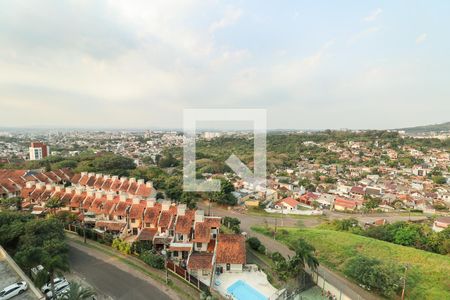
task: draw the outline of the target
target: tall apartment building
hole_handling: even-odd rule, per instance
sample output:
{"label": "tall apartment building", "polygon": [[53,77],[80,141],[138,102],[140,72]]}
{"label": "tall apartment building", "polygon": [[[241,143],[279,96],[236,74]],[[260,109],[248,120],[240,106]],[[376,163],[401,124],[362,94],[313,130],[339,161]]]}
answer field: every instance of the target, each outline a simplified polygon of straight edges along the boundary
{"label": "tall apartment building", "polygon": [[30,160],[40,160],[48,156],[50,152],[50,147],[45,144],[41,142],[32,142],[30,147],[29,148]]}

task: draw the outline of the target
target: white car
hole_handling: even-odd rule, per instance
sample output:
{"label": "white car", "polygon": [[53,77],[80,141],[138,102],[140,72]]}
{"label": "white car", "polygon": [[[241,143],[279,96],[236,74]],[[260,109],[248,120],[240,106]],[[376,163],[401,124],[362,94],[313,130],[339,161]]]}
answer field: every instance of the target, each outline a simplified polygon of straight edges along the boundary
{"label": "white car", "polygon": [[55,286],[55,293],[56,297],[53,297],[52,291],[51,290],[46,293],[46,298],[49,299],[55,299],[59,296],[66,291],[70,289],[70,286],[68,282],[67,281],[63,281],[57,286]]}
{"label": "white car", "polygon": [[2,290],[0,292],[0,300],[5,300],[10,299],[17,295],[21,294],[26,291],[28,287],[26,282],[25,281],[21,281],[13,284],[6,287]]}
{"label": "white car", "polygon": [[[56,277],[58,278],[54,278],[53,282],[55,287],[56,290],[60,285],[68,283],[67,282],[67,280],[63,277]],[[51,284],[50,282],[41,287],[41,291],[45,294],[51,290]]]}

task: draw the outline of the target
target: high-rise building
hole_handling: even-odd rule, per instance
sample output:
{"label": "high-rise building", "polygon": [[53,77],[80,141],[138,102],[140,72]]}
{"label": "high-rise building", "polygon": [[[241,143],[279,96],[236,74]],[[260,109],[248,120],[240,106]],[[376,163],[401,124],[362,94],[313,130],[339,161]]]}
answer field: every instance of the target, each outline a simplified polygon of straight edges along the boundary
{"label": "high-rise building", "polygon": [[30,147],[29,148],[30,160],[40,160],[48,156],[50,152],[50,147],[45,144],[41,142],[32,142]]}

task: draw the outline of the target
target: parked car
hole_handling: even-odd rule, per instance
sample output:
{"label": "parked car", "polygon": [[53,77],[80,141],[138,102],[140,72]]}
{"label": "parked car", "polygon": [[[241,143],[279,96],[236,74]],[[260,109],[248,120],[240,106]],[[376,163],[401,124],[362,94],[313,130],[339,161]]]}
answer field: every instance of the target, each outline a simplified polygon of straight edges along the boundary
{"label": "parked car", "polygon": [[69,282],[65,281],[63,281],[56,287],[55,285],[55,296],[57,297],[53,297],[53,294],[51,290],[46,293],[46,298],[49,299],[55,299],[66,291],[70,289],[70,287]]}
{"label": "parked car", "polygon": [[0,300],[5,300],[10,299],[17,295],[21,294],[27,290],[28,286],[26,282],[25,281],[21,281],[10,285],[6,287],[2,290],[0,292]]}
{"label": "parked car", "polygon": [[[56,289],[62,284],[68,283],[67,282],[67,280],[63,277],[57,277],[53,280],[55,288]],[[50,282],[41,287],[41,291],[45,294],[51,290],[51,284]]]}

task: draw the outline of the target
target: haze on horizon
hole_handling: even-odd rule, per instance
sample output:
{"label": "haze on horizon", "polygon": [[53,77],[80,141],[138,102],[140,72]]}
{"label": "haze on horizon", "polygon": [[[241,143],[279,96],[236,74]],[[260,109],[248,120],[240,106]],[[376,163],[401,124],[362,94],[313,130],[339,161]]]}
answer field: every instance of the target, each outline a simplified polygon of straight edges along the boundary
{"label": "haze on horizon", "polygon": [[181,128],[183,108],[265,108],[268,112],[268,127],[274,129],[377,129],[398,128],[447,122],[450,115],[450,39],[449,2],[357,1],[345,6],[338,2],[318,1],[311,3],[304,1],[216,1],[200,0],[178,1],[88,1],[7,1],[0,2],[0,127],[145,128]]}

